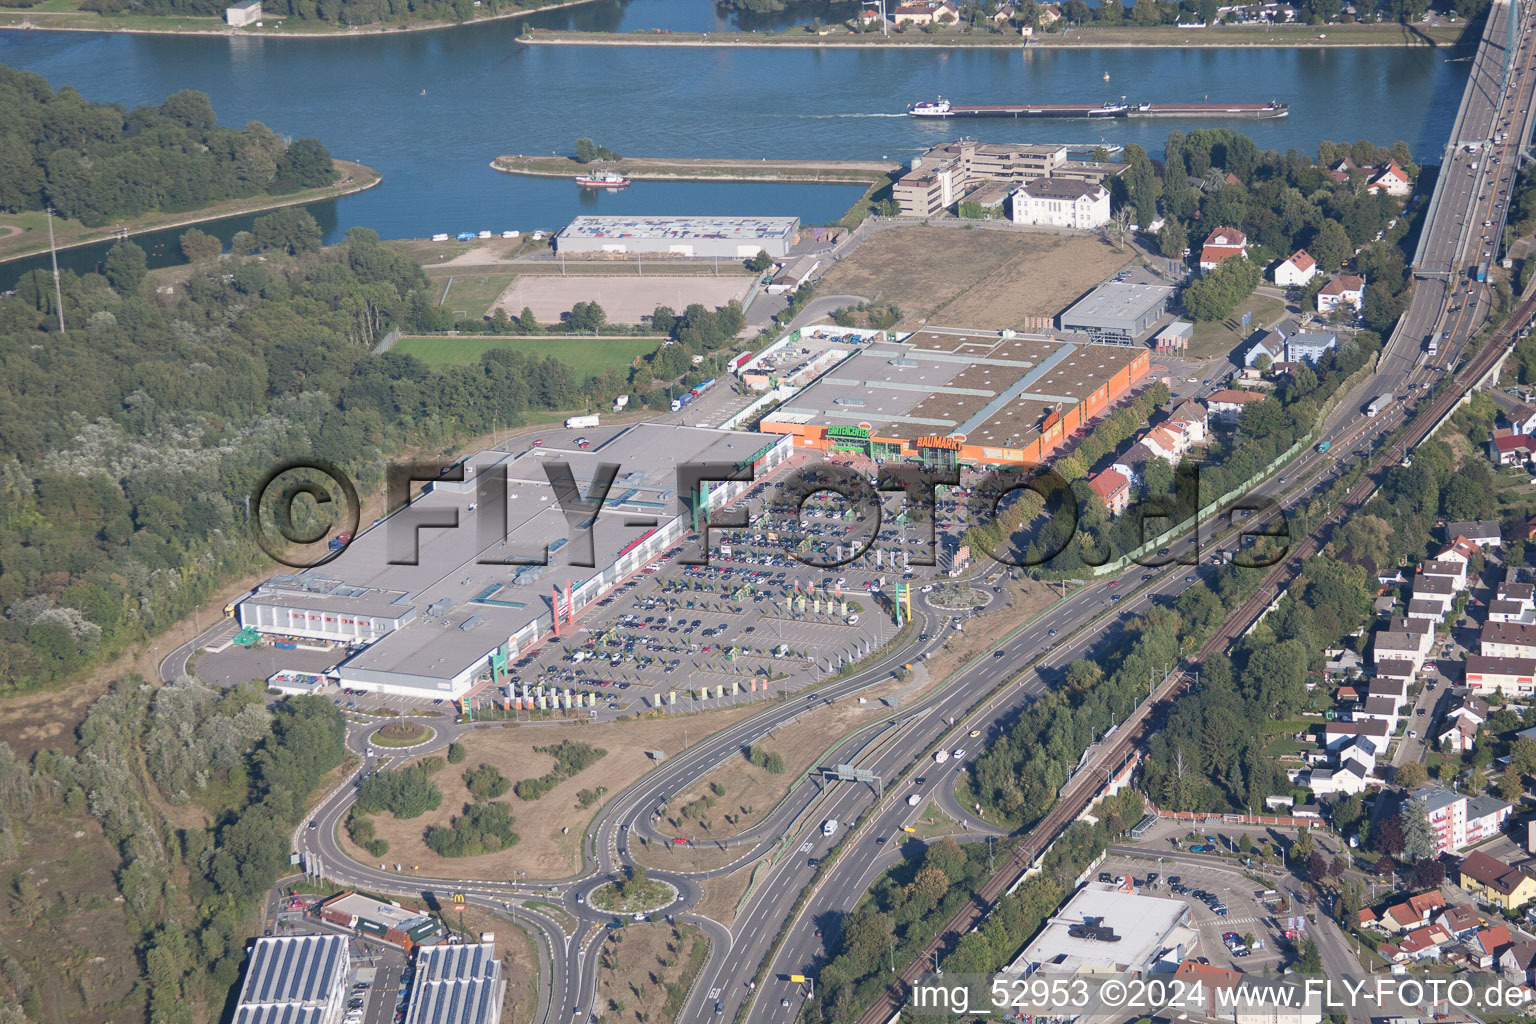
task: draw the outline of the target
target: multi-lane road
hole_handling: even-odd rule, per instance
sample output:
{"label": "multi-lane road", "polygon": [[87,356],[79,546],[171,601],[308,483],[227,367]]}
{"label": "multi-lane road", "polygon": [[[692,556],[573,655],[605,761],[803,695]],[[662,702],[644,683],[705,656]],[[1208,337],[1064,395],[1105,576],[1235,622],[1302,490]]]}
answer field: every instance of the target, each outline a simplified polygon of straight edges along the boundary
{"label": "multi-lane road", "polygon": [[[703,928],[711,938],[711,954],[690,992],[682,1019],[733,1018],[745,999],[753,1002],[747,1019],[764,1024],[792,1019],[804,995],[782,977],[813,974],[841,914],[851,909],[899,854],[896,841],[920,808],[908,804],[914,774],[926,778],[920,791],[961,822],[966,838],[986,838],[992,828],[957,803],[952,789],[965,759],[918,765],[936,745],[974,748],[994,727],[1050,685],[1069,662],[1093,652],[1120,621],[1182,591],[1211,541],[1209,530],[1172,546],[1174,562],[1140,581],[1141,570],[1079,588],[995,644],[1003,657],[979,656],[926,697],[851,735],[825,761],[869,768],[887,782],[882,799],[866,784],[803,782],[753,830],[727,845],[740,853],[728,865],[701,872],[649,870],[678,889],[678,902],[662,911]],[[1509,0],[1496,0],[1454,131],[1420,250],[1414,298],[1369,379],[1334,407],[1315,439],[1331,443],[1328,452],[1308,451],[1254,493],[1283,509],[1316,493],[1362,449],[1402,426],[1482,325],[1492,299],[1490,286],[1473,281],[1468,269],[1497,253],[1496,243],[1523,140],[1530,137],[1533,48],[1529,19],[1519,28],[1515,53],[1505,55]],[[783,700],[673,756],[616,797],[595,820],[584,847],[585,872],[577,879],[532,882],[428,880],[349,860],[334,838],[355,793],[351,779],[323,801],[314,815],[316,828],[300,827],[294,848],[322,859],[324,875],[342,883],[405,895],[464,893],[467,899],[513,916],[540,937],[542,1021],[577,1020],[600,1006],[593,960],[612,915],[592,910],[585,895],[633,863],[633,843],[667,844],[654,825],[655,809],[747,744],[888,678],[903,663],[921,660],[944,642],[948,615],[923,607],[905,645],[849,677],[826,683],[809,695]],[[750,894],[730,928],[695,913],[702,881],[763,860]],[[1069,821],[1075,804],[1124,758],[1124,739],[1091,749],[1061,799],[1061,817]],[[831,864],[818,862],[844,836],[822,837],[823,820],[854,821],[867,814],[858,834]],[[1363,415],[1363,403],[1384,392],[1399,398],[1375,418]],[[789,922],[781,945],[773,947],[800,894],[814,887],[815,898]],[[357,726],[348,741],[364,752],[368,726]],[[1431,333],[1444,336],[1433,359],[1423,344]],[[1052,819],[1030,839],[1042,841],[1062,822]],[[1168,695],[1181,684],[1175,671],[1157,695]],[[748,985],[770,953],[762,986]],[[185,663],[180,650],[167,658],[167,672]],[[439,731],[438,746],[457,733],[451,726]]]}

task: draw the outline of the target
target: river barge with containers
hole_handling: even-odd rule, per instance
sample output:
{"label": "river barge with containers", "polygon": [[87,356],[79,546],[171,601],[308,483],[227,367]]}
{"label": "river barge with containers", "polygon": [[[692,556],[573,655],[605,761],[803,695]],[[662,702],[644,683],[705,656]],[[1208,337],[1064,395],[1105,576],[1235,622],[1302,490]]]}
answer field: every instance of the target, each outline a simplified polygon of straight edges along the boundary
{"label": "river barge with containers", "polygon": [[942,98],[935,101],[908,105],[908,116],[923,118],[1047,118],[1080,119],[1125,118],[1272,118],[1289,116],[1289,105],[1274,101],[1262,104],[1165,103],[1145,103],[1135,104],[1107,102],[1098,105],[1080,104],[1005,104],[973,105],[955,104]]}

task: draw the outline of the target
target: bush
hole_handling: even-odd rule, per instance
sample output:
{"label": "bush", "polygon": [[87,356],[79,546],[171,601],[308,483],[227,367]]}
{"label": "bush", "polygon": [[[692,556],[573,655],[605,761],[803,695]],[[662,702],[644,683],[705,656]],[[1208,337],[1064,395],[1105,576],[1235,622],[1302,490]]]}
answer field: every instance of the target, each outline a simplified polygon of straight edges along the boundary
{"label": "bush", "polygon": [[377,774],[363,781],[355,807],[364,814],[386,811],[402,819],[414,818],[438,807],[441,802],[441,791],[430,780],[420,764],[405,769]]}
{"label": "bush", "polygon": [[766,751],[759,745],[750,745],[747,751],[747,756],[750,763],[765,770],[771,774],[782,774],[786,767],[783,757],[779,754]]}
{"label": "bush", "polygon": [[579,741],[565,740],[555,746],[535,747],[533,751],[554,756],[557,763],[551,771],[540,777],[521,780],[513,788],[513,792],[522,800],[530,801],[538,799],[566,779],[572,777],[606,755],[607,751]]}
{"label": "bush", "polygon": [[482,763],[474,768],[466,770],[463,775],[466,786],[474,800],[482,802],[492,800],[502,795],[508,790],[510,783],[495,767],[486,763]]}
{"label": "bush", "polygon": [[354,843],[366,850],[371,856],[382,857],[389,849],[388,841],[375,837],[373,819],[354,808],[349,814],[346,825],[349,836]]}
{"label": "bush", "polygon": [[456,742],[451,742],[448,748],[447,755],[448,764],[458,764],[465,760],[467,756],[467,749],[462,743]]}
{"label": "bush", "polygon": [[511,830],[516,821],[505,804],[472,804],[465,807],[463,813],[452,820],[448,827],[431,827],[425,838],[426,845],[434,852],[443,857],[461,857],[498,852],[516,844],[520,837]]}

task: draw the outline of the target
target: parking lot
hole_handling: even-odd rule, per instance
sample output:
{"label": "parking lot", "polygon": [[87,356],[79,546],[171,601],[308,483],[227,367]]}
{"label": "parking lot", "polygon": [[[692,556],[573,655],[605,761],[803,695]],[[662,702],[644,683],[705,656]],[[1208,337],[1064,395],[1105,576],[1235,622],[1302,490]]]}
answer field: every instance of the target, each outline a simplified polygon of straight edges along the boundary
{"label": "parking lot", "polygon": [[[1190,906],[1190,925],[1200,932],[1199,946],[1191,954],[1216,966],[1254,973],[1281,964],[1280,942],[1295,911],[1276,916],[1277,901],[1264,895],[1267,891],[1234,867],[1213,859],[1208,863],[1166,860],[1161,863],[1143,857],[1108,856],[1096,871],[1097,880],[1114,882],[1127,875],[1136,881],[1134,890],[1141,894],[1182,901]],[[1224,936],[1233,936],[1232,942],[1224,941]]]}

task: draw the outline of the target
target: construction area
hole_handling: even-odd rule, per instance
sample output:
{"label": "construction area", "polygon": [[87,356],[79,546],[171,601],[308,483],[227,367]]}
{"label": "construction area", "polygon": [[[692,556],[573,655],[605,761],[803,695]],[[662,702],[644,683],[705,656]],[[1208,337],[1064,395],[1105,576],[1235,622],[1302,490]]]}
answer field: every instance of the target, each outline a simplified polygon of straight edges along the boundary
{"label": "construction area", "polygon": [[719,276],[542,276],[517,276],[491,307],[490,313],[501,307],[515,320],[526,307],[541,324],[557,323],[579,302],[594,302],[601,306],[609,323],[636,324],[646,321],[658,306],[667,306],[680,313],[692,304],[701,304],[710,309],[721,307],[733,300],[744,301],[752,286],[754,278],[738,273]]}

